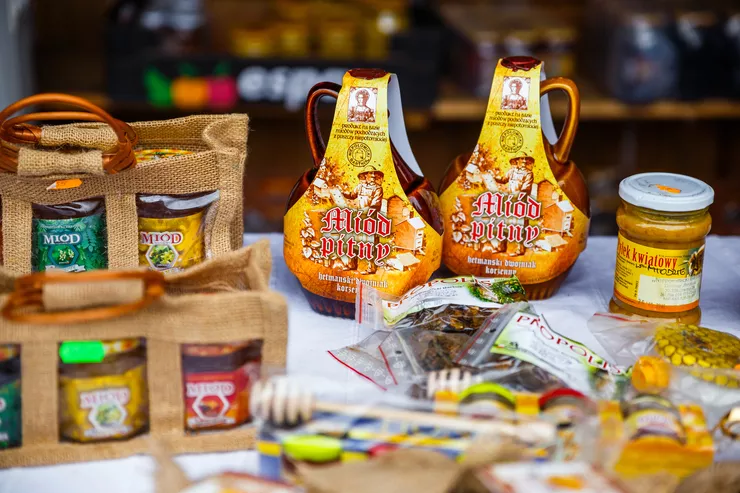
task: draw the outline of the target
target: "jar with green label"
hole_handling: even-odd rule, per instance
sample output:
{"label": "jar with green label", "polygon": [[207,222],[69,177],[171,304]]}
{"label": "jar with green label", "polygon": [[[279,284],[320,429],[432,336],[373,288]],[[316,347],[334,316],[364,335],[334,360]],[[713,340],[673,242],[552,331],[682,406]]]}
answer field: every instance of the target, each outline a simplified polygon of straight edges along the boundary
{"label": "jar with green label", "polygon": [[21,377],[19,348],[15,345],[0,346],[0,449],[3,449],[20,446],[21,442]]}
{"label": "jar with green label", "polygon": [[32,233],[32,271],[37,272],[51,270],[58,270],[68,272],[80,272],[108,268],[107,245],[107,232],[104,200],[100,198],[92,198],[86,200],[54,205],[33,204]]}

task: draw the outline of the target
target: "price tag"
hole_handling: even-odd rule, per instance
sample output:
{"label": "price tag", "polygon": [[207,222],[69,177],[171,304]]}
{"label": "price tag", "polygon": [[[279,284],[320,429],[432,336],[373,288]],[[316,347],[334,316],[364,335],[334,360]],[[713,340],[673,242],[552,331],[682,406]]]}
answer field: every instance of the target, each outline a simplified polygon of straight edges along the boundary
{"label": "price tag", "polygon": [[63,180],[57,180],[47,187],[47,190],[59,190],[75,188],[81,186],[82,182],[80,179],[65,179]]}

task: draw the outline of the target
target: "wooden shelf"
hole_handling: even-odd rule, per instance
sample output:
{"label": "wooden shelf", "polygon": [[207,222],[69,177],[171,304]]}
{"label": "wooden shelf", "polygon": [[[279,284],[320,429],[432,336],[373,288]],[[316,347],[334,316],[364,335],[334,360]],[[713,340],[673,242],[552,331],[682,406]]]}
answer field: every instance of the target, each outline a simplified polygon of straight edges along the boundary
{"label": "wooden shelf", "polygon": [[[694,102],[672,101],[659,102],[646,105],[630,105],[608,98],[584,94],[581,101],[580,120],[685,120],[740,119],[740,101],[722,100],[706,100]],[[444,94],[435,104],[432,109],[432,118],[439,121],[462,121],[481,120],[484,116],[487,102],[485,99],[459,95]],[[566,102],[560,98],[551,99],[551,110],[555,119],[563,118],[567,111]]]}
{"label": "wooden shelf", "polygon": [[[724,100],[706,100],[694,102],[672,101],[659,102],[647,105],[628,105],[615,100],[584,91],[581,103],[581,121],[662,120],[666,121],[740,119],[740,101]],[[443,89],[441,96],[429,111],[413,110],[406,110],[406,121],[408,129],[422,129],[433,121],[451,122],[458,121],[482,121],[487,103],[485,99],[458,94]],[[110,101],[105,95],[92,93],[78,94],[115,114],[140,113],[147,117],[156,118],[160,115],[175,116],[200,112],[198,111],[170,108],[159,109],[145,103],[125,103]],[[302,111],[293,112],[268,104],[242,104],[230,111],[250,113],[253,117],[277,119],[291,119],[302,116]],[[555,119],[562,119],[567,112],[565,99],[557,96],[551,99],[551,109]]]}

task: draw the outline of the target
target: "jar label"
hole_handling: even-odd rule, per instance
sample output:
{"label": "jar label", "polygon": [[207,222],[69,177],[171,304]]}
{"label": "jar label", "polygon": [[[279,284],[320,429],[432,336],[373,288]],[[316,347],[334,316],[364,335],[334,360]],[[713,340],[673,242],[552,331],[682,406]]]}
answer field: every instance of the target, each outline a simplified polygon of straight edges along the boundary
{"label": "jar label", "polygon": [[399,295],[426,281],[440,265],[441,237],[421,216],[407,197],[396,173],[389,137],[388,110],[388,88],[390,73],[375,79],[355,78],[348,72],[344,77],[341,91],[338,96],[333,123],[325,155],[310,186],[286,214],[284,224],[285,237],[284,252],[285,261],[305,289],[319,296],[346,302],[355,302],[358,280],[383,292]]}
{"label": "jar label", "polygon": [[704,254],[704,245],[698,248],[673,250],[650,247],[633,242],[620,234],[618,240],[614,288],[614,297],[629,305],[646,310],[666,313],[683,312],[699,306],[699,300]]}
{"label": "jar label", "polygon": [[122,374],[87,378],[60,377],[61,397],[61,434],[66,438],[81,442],[130,437],[142,429],[148,424],[148,396],[145,365],[140,365]]}
{"label": "jar label", "polygon": [[658,409],[645,409],[631,413],[627,418],[625,422],[625,426],[628,438],[635,439],[644,436],[668,436],[680,441],[684,440],[684,429],[679,419],[670,412]]}
{"label": "jar label", "polygon": [[540,116],[540,83],[541,63],[529,70],[510,68],[499,62],[494,76],[485,119],[478,142],[466,167],[440,197],[445,227],[442,261],[455,273],[486,277],[502,277],[517,276],[524,285],[540,283],[554,279],[571,267],[586,244],[589,218],[573,204],[557,183],[545,151]]}
{"label": "jar label", "polygon": [[7,448],[20,445],[21,435],[21,398],[20,379],[0,387],[0,449]]}
{"label": "jar label", "polygon": [[67,272],[79,272],[97,269],[103,269],[107,267],[107,235],[105,214],[100,213],[78,218],[60,219],[47,219],[33,218],[32,223],[33,238],[32,257],[32,265],[33,271],[60,270]]}
{"label": "jar label", "polygon": [[205,256],[204,214],[202,211],[188,216],[176,218],[139,218],[139,257],[140,265],[147,266],[154,270],[161,271],[179,271],[203,261]]}
{"label": "jar label", "polygon": [[249,393],[252,383],[258,379],[260,366],[259,362],[250,362],[232,372],[206,373],[186,373],[184,377],[185,388],[186,426],[188,430],[237,426],[243,423],[249,419]]}

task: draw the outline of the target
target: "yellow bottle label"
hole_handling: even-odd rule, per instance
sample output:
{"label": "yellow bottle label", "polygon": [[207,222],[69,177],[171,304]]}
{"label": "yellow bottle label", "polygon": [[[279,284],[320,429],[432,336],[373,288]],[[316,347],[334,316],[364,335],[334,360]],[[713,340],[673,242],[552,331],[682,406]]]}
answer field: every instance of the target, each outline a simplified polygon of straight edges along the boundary
{"label": "yellow bottle label", "polygon": [[589,218],[573,204],[560,187],[550,167],[543,138],[540,115],[540,82],[541,64],[527,71],[506,67],[499,61],[494,77],[485,118],[478,142],[467,165],[457,178],[440,196],[444,226],[443,261],[454,273],[486,277],[507,277],[516,275],[523,284],[536,284],[554,279],[573,265],[586,244]]}
{"label": "yellow bottle label", "polygon": [[201,262],[205,259],[204,215],[202,211],[188,216],[176,218],[139,218],[139,253],[140,265],[147,266],[156,271],[181,270]]}
{"label": "yellow bottle label", "polygon": [[62,436],[76,441],[85,442],[129,437],[142,430],[148,424],[148,395],[145,364],[120,375],[115,375],[85,378],[60,377],[60,422]]}
{"label": "yellow bottle label", "polygon": [[688,249],[664,249],[645,246],[629,240],[620,234],[618,240],[614,288],[614,297],[629,305],[646,310],[669,313],[686,311],[698,306],[703,266],[704,246]]}
{"label": "yellow bottle label", "polygon": [[358,280],[384,292],[398,296],[427,280],[440,264],[441,237],[423,218],[409,201],[397,176],[390,145],[388,118],[388,88],[390,73],[375,79],[355,78],[348,72],[344,77],[341,91],[338,96],[334,118],[325,156],[311,185],[286,214],[284,224],[285,239],[284,252],[285,261],[305,289],[319,296],[347,302],[355,302]]}

